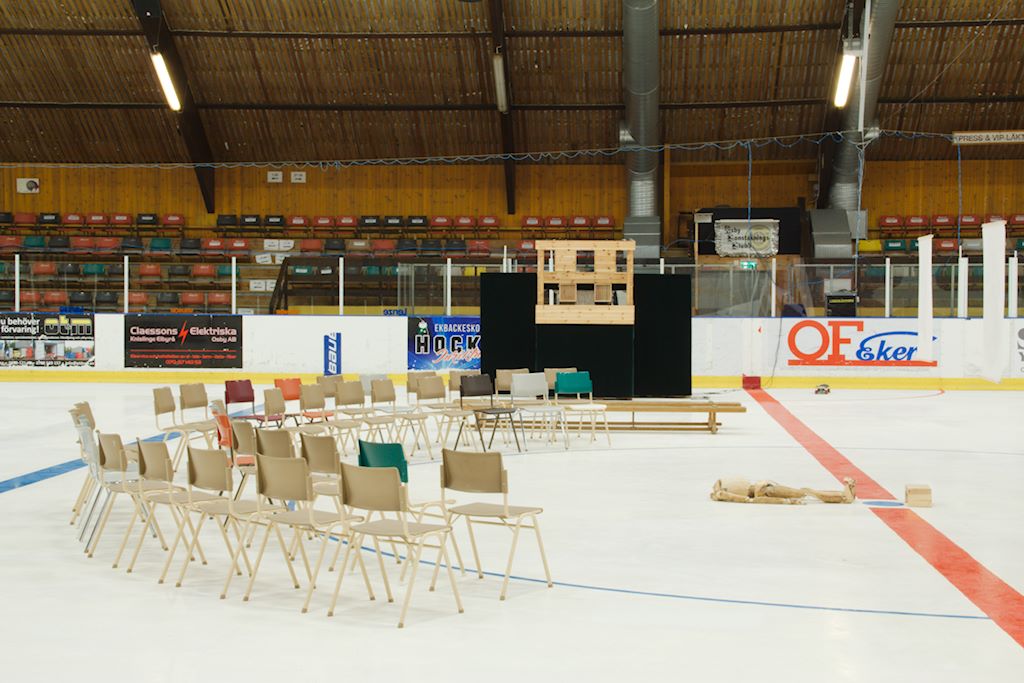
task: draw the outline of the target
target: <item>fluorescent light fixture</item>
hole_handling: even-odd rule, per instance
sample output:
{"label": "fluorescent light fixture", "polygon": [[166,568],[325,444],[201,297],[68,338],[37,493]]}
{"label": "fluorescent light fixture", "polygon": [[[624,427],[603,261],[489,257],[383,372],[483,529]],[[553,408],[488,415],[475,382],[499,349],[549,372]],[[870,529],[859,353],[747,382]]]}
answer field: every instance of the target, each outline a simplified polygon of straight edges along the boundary
{"label": "fluorescent light fixture", "polygon": [[502,114],[507,113],[509,109],[504,69],[504,59],[502,53],[495,53],[492,58],[493,62],[494,77],[496,101],[497,108]]}
{"label": "fluorescent light fixture", "polygon": [[159,52],[153,52],[151,56],[159,81],[169,106],[174,111],[180,111],[181,107],[180,101],[176,92],[165,62],[162,56]]}
{"label": "fluorescent light fixture", "polygon": [[844,52],[839,77],[837,83],[833,102],[835,106],[840,108],[844,107],[847,103],[851,88],[857,55],[849,52]]}

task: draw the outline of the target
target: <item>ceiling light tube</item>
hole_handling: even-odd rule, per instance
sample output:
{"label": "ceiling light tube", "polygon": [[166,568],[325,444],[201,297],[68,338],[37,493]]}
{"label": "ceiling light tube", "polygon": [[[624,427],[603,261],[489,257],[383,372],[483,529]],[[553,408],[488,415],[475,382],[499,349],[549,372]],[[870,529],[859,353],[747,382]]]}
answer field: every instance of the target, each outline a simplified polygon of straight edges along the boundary
{"label": "ceiling light tube", "polygon": [[857,56],[851,53],[844,53],[837,83],[833,102],[835,106],[841,108],[846,106],[850,93]]}
{"label": "ceiling light tube", "polygon": [[162,56],[159,52],[152,52],[151,58],[166,99],[170,108],[174,111],[180,111],[181,104],[175,89],[165,62]]}
{"label": "ceiling light tube", "polygon": [[492,58],[493,62],[496,104],[500,113],[507,113],[509,109],[504,66],[504,59],[502,53],[495,53]]}

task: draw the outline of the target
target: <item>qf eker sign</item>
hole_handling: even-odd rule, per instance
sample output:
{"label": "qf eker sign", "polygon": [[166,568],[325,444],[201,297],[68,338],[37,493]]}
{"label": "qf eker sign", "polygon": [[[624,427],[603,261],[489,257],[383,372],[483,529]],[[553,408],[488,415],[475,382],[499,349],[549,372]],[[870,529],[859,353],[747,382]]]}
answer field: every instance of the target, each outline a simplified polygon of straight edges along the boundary
{"label": "qf eker sign", "polygon": [[836,366],[911,367],[937,367],[937,361],[915,358],[918,352],[916,332],[905,330],[885,331],[863,336],[865,321],[855,320],[830,320],[825,323],[810,319],[797,322],[788,333],[787,342],[792,358],[787,362],[791,366]]}

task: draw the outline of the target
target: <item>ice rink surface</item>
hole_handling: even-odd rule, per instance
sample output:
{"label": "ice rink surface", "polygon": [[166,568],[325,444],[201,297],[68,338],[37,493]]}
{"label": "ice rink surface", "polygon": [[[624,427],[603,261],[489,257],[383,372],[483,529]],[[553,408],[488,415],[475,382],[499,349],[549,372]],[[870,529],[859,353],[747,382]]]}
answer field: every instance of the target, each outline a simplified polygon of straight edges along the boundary
{"label": "ice rink surface", "polygon": [[[68,519],[85,470],[51,476],[45,469],[79,458],[68,409],[74,401],[89,400],[101,430],[129,438],[155,436],[150,385],[7,383],[0,398],[4,449],[0,453],[0,512],[6,522],[0,556],[3,615],[0,626],[8,680],[269,680],[547,681],[576,677],[581,681],[746,679],[800,681],[1013,681],[1024,669],[1024,615],[1001,624],[960,590],[964,581],[979,589],[970,569],[952,567],[952,581],[880,518],[870,504],[779,506],[713,503],[708,496],[714,480],[729,475],[823,489],[839,489],[838,480],[752,395],[740,390],[709,392],[715,400],[744,402],[747,414],[723,415],[720,433],[645,434],[613,432],[611,445],[574,435],[568,452],[533,438],[526,454],[504,446],[512,504],[541,505],[544,540],[556,586],[547,589],[535,542],[523,532],[507,602],[497,600],[511,534],[497,527],[477,532],[486,579],[469,572],[458,578],[466,613],[457,615],[446,583],[430,594],[422,572],[404,630],[395,628],[400,605],[368,600],[359,580],[346,580],[334,618],[325,616],[335,574],[320,580],[309,614],[299,613],[305,592],[292,589],[280,552],[270,545],[249,603],[240,600],[245,585],[239,576],[226,600],[218,599],[228,561],[217,533],[208,527],[202,534],[209,565],[193,564],[183,587],[156,584],[165,557],[156,542],[146,543],[132,575],[110,566],[132,509],[121,499],[93,559],[87,559]],[[805,389],[767,391],[784,409],[899,501],[906,484],[930,484],[935,506],[913,512],[1008,586],[1010,598],[1024,590],[1024,401],[1014,392],[956,392],[836,390],[824,397]],[[438,465],[419,452],[409,467],[412,500],[438,498]],[[371,581],[382,594],[379,572],[366,554]],[[464,525],[455,529],[470,566]],[[396,584],[398,567],[387,565]]]}

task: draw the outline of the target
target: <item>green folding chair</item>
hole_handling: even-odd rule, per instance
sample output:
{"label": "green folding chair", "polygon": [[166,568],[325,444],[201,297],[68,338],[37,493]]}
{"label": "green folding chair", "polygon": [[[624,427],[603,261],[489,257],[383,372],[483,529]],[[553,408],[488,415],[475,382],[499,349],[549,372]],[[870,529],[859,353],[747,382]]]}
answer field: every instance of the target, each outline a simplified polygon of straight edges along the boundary
{"label": "green folding chair", "polygon": [[[596,439],[597,423],[599,418],[603,421],[605,433],[609,444],[611,446],[609,426],[607,418],[607,405],[593,402],[593,385],[588,371],[581,372],[557,373],[554,391],[555,404],[558,405],[560,395],[576,395],[577,403],[566,404],[567,415],[578,415],[579,419],[577,423],[578,431],[582,432],[584,420],[589,418],[592,443]],[[585,393],[587,399],[582,398]]]}

